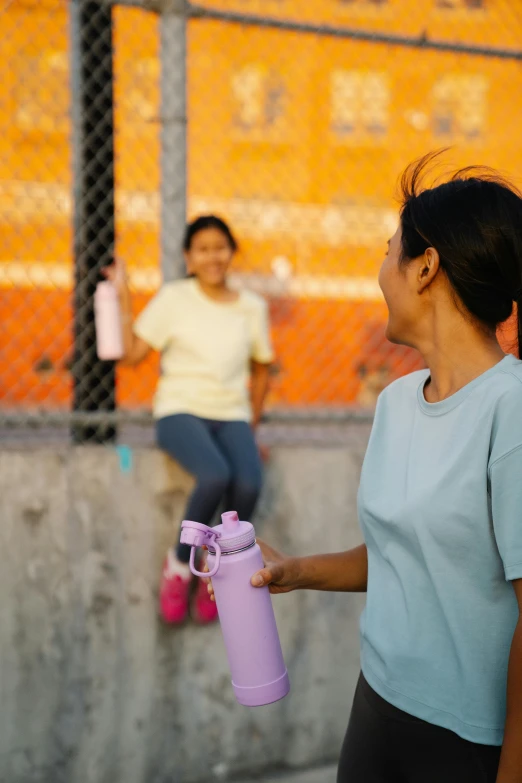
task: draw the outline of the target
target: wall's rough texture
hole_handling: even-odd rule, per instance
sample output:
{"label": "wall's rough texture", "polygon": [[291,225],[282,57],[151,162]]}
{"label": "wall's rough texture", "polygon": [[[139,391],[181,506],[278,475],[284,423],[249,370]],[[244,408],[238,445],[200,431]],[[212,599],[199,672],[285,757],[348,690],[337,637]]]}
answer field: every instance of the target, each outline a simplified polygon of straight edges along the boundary
{"label": "wall's rough texture", "polygon": [[[219,627],[171,629],[158,621],[156,587],[164,552],[173,539],[191,480],[155,449],[135,449],[131,471],[124,472],[115,449],[78,447],[74,448],[5,449],[0,454],[1,563],[0,574],[0,780],[4,783],[181,783],[226,779],[228,775],[286,765],[304,767],[336,758],[342,738],[358,668],[358,619],[362,597],[302,592],[274,598],[282,641],[292,683],[292,695],[276,705],[250,710],[234,703]],[[305,553],[346,548],[360,542],[354,501],[368,428],[356,424],[357,437],[337,447],[281,446],[274,448],[258,517],[258,532],[282,550]]]}

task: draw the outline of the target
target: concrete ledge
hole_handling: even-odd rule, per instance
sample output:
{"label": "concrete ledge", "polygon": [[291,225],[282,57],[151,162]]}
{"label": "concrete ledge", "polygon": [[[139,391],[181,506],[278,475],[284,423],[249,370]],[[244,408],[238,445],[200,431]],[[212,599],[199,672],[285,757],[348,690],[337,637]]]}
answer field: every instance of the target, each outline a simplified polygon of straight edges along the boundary
{"label": "concrete ledge", "polygon": [[[103,447],[45,448],[0,451],[0,537],[1,549],[0,676],[2,707],[0,714],[0,779],[13,783],[189,783],[217,781],[281,767],[306,768],[335,760],[341,745],[358,670],[358,618],[362,603],[359,596],[300,593],[277,597],[274,602],[292,687],[291,696],[274,706],[249,710],[234,702],[219,627],[171,629],[158,621],[156,586],[164,552],[174,540],[191,479],[152,447],[133,450],[131,464],[123,464],[116,449]],[[257,521],[258,531],[278,548],[299,553],[342,549],[359,543],[355,499],[365,440],[362,429],[349,446],[274,447]]]}
{"label": "concrete ledge", "polygon": [[317,768],[305,771],[301,770],[293,773],[281,774],[276,776],[252,777],[247,780],[243,780],[239,783],[335,783],[336,779],[337,769],[336,765],[330,765],[325,767]]}

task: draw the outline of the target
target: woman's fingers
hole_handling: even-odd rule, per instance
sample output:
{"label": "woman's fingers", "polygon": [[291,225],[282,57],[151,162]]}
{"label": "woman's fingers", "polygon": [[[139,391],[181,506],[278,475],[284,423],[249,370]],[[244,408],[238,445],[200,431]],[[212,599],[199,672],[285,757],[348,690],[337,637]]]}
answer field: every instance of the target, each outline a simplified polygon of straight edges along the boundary
{"label": "woman's fingers", "polygon": [[281,564],[271,563],[270,566],[266,567],[254,574],[251,580],[251,584],[256,587],[261,587],[272,584],[278,585],[282,582],[284,574],[284,570]]}
{"label": "woman's fingers", "polygon": [[[207,584],[207,590],[210,597],[212,601],[215,601],[215,597],[211,579],[207,578],[204,580]],[[205,563],[203,568],[203,572],[208,572],[209,570],[207,563]]]}
{"label": "woman's fingers", "polygon": [[272,581],[272,575],[270,569],[265,568],[253,575],[251,580],[251,584],[255,587],[261,587],[271,583]]}

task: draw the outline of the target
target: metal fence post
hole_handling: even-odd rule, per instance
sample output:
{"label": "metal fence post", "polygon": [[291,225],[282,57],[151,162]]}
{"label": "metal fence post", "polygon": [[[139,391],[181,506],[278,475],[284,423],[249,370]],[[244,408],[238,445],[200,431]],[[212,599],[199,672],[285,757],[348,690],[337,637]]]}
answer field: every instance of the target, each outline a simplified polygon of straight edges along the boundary
{"label": "metal fence post", "polygon": [[184,263],[180,246],[186,222],[187,210],[187,138],[186,37],[188,10],[188,4],[183,0],[166,0],[161,6],[161,117],[162,121],[161,138],[161,265],[163,280],[167,281],[184,276]]}
{"label": "metal fence post", "polygon": [[[98,0],[74,0],[71,4],[72,50],[72,82],[74,163],[74,248],[75,270],[74,313],[74,356],[72,370],[74,389],[73,410],[78,411],[113,411],[115,407],[115,362],[102,362],[97,358],[94,321],[93,299],[101,268],[113,261],[115,232],[114,223],[114,172],[112,34],[112,11],[109,5]],[[74,425],[72,431],[73,441],[101,443],[114,440],[116,432],[113,426],[99,424],[94,427]]]}

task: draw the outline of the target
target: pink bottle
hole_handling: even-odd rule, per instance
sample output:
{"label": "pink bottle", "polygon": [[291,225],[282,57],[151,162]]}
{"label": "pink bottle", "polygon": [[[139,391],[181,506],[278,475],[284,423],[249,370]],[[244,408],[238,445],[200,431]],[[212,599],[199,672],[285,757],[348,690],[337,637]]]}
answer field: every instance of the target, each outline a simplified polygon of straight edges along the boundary
{"label": "pink bottle", "polygon": [[[280,700],[288,694],[290,687],[288,675],[284,661],[268,587],[254,588],[250,581],[255,572],[264,567],[260,547],[256,544],[254,527],[248,522],[239,521],[237,512],[228,512],[222,515],[222,524],[213,528],[187,520],[182,523],[181,542],[192,546],[190,568],[195,575],[205,577],[211,576],[236,699],[241,704],[247,706],[261,706]],[[196,570],[194,560],[196,547],[207,546],[209,554],[207,562],[209,573],[202,573]]]}
{"label": "pink bottle", "polygon": [[97,283],[94,298],[94,307],[97,355],[100,360],[104,361],[121,359],[123,355],[123,345],[120,306],[117,290],[109,280]]}

